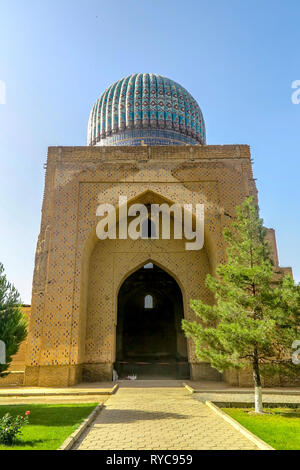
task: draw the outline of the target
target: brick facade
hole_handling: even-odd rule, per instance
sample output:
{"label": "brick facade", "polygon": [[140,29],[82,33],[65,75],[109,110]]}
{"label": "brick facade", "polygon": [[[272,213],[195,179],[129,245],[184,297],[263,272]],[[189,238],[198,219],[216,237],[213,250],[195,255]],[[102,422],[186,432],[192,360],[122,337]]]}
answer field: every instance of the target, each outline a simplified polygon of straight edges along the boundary
{"label": "brick facade", "polygon": [[[115,343],[117,316],[117,295],[119,287],[126,277],[147,262],[152,261],[172,275],[182,290],[185,318],[192,319],[194,315],[189,306],[190,298],[200,298],[208,302],[214,301],[204,285],[206,273],[214,273],[217,264],[225,261],[224,244],[222,234],[224,227],[230,225],[236,207],[248,195],[258,196],[253,177],[249,147],[244,145],[196,146],[83,147],[50,147],[48,154],[40,235],[37,244],[32,296],[32,304],[26,357],[25,386],[68,386],[84,380],[111,380],[112,368],[115,358]],[[182,240],[98,240],[95,231],[97,222],[96,211],[98,203],[111,203],[117,207],[120,194],[128,196],[129,202],[154,203],[205,203],[205,247],[199,251],[186,251]],[[193,346],[189,340],[188,353],[192,379],[207,378],[216,379],[218,375],[208,364],[198,362],[195,356]],[[268,236],[273,248],[275,265],[278,261],[274,231],[270,230]]]}

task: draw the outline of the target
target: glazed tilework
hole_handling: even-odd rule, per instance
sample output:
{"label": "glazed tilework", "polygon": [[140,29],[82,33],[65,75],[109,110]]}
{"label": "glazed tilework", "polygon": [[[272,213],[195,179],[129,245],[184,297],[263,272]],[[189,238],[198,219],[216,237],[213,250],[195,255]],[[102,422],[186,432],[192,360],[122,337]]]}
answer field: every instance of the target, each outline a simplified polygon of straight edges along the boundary
{"label": "glazed tilework", "polygon": [[[25,376],[25,385],[69,385],[80,380],[82,367],[86,370],[101,368],[104,377],[108,380],[115,353],[115,336],[117,317],[116,304],[118,289],[127,276],[151,259],[174,277],[181,287],[184,301],[184,314],[186,318],[195,318],[189,307],[190,298],[199,298],[212,303],[212,297],[205,287],[204,281],[207,273],[214,273],[217,264],[226,260],[222,232],[225,226],[229,226],[236,207],[248,194],[257,195],[251,167],[249,146],[193,146],[141,147],[50,147],[48,153],[41,227],[36,254]],[[155,203],[165,202],[188,203],[205,203],[205,245],[201,251],[185,251],[183,241],[177,240],[98,240],[95,231],[97,221],[96,208],[99,203],[110,203],[117,206],[120,193],[127,196],[130,202]],[[193,346],[188,342],[189,359],[194,371],[198,371]],[[274,233],[270,232],[276,259],[277,255]]]}
{"label": "glazed tilework", "polygon": [[196,145],[200,143],[197,140],[191,137],[178,132],[165,129],[157,130],[159,129],[133,129],[129,130],[123,131],[105,138],[101,139],[97,145],[106,146],[114,145],[115,146],[122,146],[157,145]]}
{"label": "glazed tilework", "polygon": [[[198,104],[188,91],[174,81],[156,74],[138,73],[122,79],[110,86],[100,97],[96,102],[91,111],[88,126],[87,145],[139,145],[143,142],[147,145],[172,145],[205,144],[206,140],[205,124],[201,110]],[[150,130],[160,130],[160,134],[151,134]],[[134,130],[133,136],[130,132],[124,133],[124,131]]]}

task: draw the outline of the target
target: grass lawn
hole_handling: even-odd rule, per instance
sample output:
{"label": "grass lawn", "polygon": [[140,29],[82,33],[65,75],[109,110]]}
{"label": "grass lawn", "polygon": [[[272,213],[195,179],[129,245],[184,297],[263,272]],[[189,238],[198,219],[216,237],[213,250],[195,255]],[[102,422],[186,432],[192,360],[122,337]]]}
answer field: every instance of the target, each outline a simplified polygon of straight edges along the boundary
{"label": "grass lawn", "polygon": [[277,450],[300,450],[300,409],[282,408],[273,408],[265,409],[266,415],[257,415],[248,414],[249,409],[227,408],[222,408],[225,412],[253,433]]}
{"label": "grass lawn", "polygon": [[20,415],[24,416],[25,410],[30,410],[29,425],[25,425],[22,429],[22,434],[19,435],[18,442],[12,446],[8,446],[0,445],[0,450],[56,450],[63,442],[94,409],[97,403],[81,403],[79,404],[55,404],[49,405],[45,404],[8,405],[0,405],[0,418],[7,412],[14,416]]}

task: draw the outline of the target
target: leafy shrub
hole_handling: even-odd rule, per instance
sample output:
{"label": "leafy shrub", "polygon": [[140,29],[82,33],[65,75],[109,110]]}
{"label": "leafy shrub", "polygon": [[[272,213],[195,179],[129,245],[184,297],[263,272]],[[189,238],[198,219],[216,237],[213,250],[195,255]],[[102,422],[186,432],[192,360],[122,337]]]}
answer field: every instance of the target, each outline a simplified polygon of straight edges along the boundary
{"label": "leafy shrub", "polygon": [[21,432],[22,426],[29,423],[28,417],[31,411],[26,411],[25,416],[19,416],[13,417],[10,413],[6,413],[0,420],[0,443],[6,445],[12,445],[16,441],[18,436]]}
{"label": "leafy shrub", "polygon": [[21,304],[21,300],[18,292],[12,284],[8,282],[4,273],[4,267],[0,261],[0,339],[5,345],[5,360],[0,358],[0,377],[7,375],[7,371],[14,355],[18,352],[21,343],[23,342],[27,335],[27,321],[22,311]]}

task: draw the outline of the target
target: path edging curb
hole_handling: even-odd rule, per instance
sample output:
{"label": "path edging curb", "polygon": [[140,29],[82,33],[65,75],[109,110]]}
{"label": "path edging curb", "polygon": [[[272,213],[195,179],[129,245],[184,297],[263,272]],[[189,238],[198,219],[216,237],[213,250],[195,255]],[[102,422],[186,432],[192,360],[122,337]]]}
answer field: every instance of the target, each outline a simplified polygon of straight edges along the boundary
{"label": "path edging curb", "polygon": [[220,408],[210,401],[206,401],[205,403],[213,412],[217,414],[224,420],[230,424],[242,434],[246,437],[258,447],[259,449],[264,450],[276,450],[268,444],[243,426],[237,421],[233,418],[228,415],[220,409]]}
{"label": "path edging curb", "polygon": [[66,439],[58,449],[59,451],[64,450],[71,450],[71,449],[81,436],[89,425],[93,422],[96,416],[102,408],[103,406],[102,404],[98,404],[95,408],[90,414],[73,433]]}
{"label": "path edging curb", "polygon": [[[181,384],[191,393],[204,394],[213,393],[223,395],[229,394],[233,394],[233,393],[241,395],[246,394],[253,394],[253,389],[246,389],[248,390],[240,389],[205,389],[199,390],[201,389],[196,389],[189,385],[184,382]],[[263,395],[267,395],[290,396],[298,396],[300,395],[300,391],[298,390],[294,391],[290,390],[285,391],[281,390],[273,390],[263,389],[262,391]]]}
{"label": "path edging curb", "polygon": [[184,382],[183,383],[182,385],[192,394],[195,393],[196,390],[192,387]]}
{"label": "path edging curb", "polygon": [[111,389],[98,391],[92,390],[94,389],[83,391],[61,391],[49,392],[38,392],[36,393],[32,392],[18,393],[14,390],[11,392],[2,393],[0,387],[0,398],[21,397],[46,397],[61,396],[59,397],[66,396],[88,396],[93,395],[91,396],[102,395],[111,395],[115,394],[119,387],[119,384],[115,384]]}
{"label": "path edging curb", "polygon": [[111,390],[110,395],[112,395],[116,393],[119,388],[119,383],[116,383]]}

